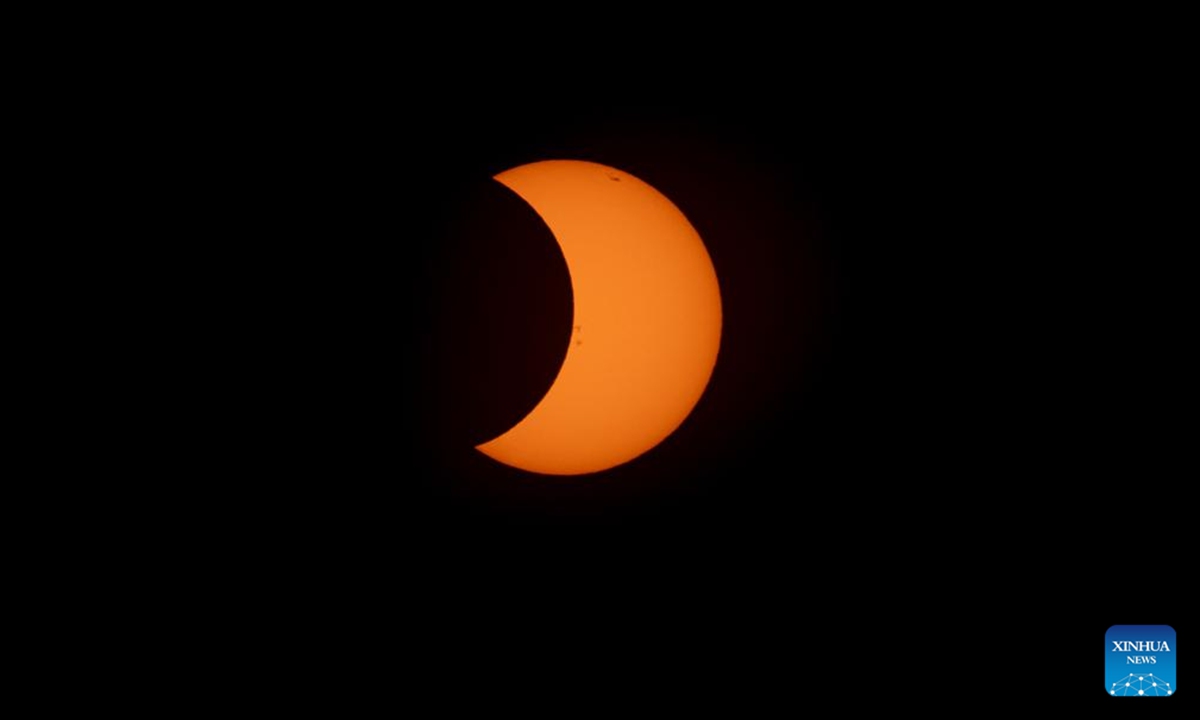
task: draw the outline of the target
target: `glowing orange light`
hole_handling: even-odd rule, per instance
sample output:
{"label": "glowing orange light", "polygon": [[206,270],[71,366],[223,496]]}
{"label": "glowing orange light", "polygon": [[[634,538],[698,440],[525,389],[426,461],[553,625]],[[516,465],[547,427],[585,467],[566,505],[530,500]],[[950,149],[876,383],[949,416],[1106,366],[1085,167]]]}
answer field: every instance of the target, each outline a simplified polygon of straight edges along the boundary
{"label": "glowing orange light", "polygon": [[703,393],[714,368],[721,336],[721,302],[715,270],[699,235],[677,207],[651,186],[628,174],[603,165],[577,161],[554,160],[527,164],[501,173],[494,178],[521,196],[542,217],[560,245],[570,274],[574,297],[573,335],[559,374],[542,401],[512,429],[477,448],[502,463],[538,473],[568,475],[600,471],[630,461],[660,443],[683,422]]}

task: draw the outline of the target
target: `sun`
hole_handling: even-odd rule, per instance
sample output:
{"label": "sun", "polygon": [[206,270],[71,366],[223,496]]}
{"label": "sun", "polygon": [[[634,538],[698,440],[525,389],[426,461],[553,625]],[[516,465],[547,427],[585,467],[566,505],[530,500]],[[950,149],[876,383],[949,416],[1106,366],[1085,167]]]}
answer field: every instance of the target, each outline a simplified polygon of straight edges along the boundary
{"label": "sun", "polygon": [[543,219],[561,247],[570,275],[574,301],[572,336],[559,374],[540,403],[512,429],[477,449],[503,463],[540,474],[571,475],[598,472],[632,460],[659,444],[685,420],[706,389],[715,366],[722,332],[722,307],[716,272],[700,235],[677,207],[659,191],[626,172],[600,164],[569,160],[552,160],[523,165],[497,175],[495,179],[522,197]]}

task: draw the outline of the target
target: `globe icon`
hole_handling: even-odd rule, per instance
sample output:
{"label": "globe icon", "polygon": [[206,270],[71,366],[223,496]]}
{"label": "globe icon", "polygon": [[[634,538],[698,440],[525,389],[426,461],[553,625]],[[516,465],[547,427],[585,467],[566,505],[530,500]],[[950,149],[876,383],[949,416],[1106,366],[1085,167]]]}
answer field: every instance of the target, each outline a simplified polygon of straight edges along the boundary
{"label": "globe icon", "polygon": [[1109,694],[1113,696],[1141,697],[1170,696],[1174,691],[1170,683],[1162,678],[1151,673],[1132,673],[1120,679],[1111,683],[1109,689]]}

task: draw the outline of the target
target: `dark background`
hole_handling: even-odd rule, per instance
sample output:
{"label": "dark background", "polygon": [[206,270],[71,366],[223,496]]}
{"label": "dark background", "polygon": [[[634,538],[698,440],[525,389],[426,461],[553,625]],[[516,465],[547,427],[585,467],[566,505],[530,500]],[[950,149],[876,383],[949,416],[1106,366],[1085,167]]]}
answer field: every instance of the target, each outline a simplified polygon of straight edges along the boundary
{"label": "dark background", "polygon": [[[188,189],[157,187],[159,225],[185,238],[141,279],[179,302],[147,312],[166,336],[138,366],[165,376],[146,418],[188,416],[186,434],[160,424],[156,456],[196,479],[161,523],[210,528],[220,540],[194,543],[196,563],[221,557],[219,577],[302,654],[344,657],[346,675],[504,703],[557,692],[580,703],[652,694],[698,705],[795,702],[798,696],[842,691],[849,698],[929,693],[903,673],[908,665],[947,674],[938,703],[1034,698],[1069,709],[1125,705],[1100,693],[1104,629],[1115,623],[1171,623],[1188,648],[1182,533],[1185,425],[1184,226],[1175,116],[1146,76],[1085,62],[1018,67],[1012,52],[790,53],[748,57],[728,47],[681,63],[633,56],[622,43],[585,46],[593,61],[564,82],[546,69],[554,53],[517,60],[500,52],[458,74],[428,52],[339,41],[335,55],[274,56],[222,84],[171,78],[189,91],[155,117],[171,118],[158,162],[189,175]],[[725,315],[721,352],[707,392],[679,431],[628,465],[580,479],[533,476],[495,463],[472,449],[512,425],[537,403],[557,370],[570,330],[569,279],[553,239],[537,217],[490,177],[513,166],[552,157],[606,162],[648,182],[674,201],[703,236],[719,276]],[[1053,666],[1058,683],[1015,686],[1004,673],[1027,658],[1031,668]],[[1163,560],[1148,565],[1132,558],[1129,547],[1152,548]],[[855,681],[830,685],[812,676],[829,667]],[[1186,675],[1182,695],[1152,704],[1178,710],[1190,693]]]}

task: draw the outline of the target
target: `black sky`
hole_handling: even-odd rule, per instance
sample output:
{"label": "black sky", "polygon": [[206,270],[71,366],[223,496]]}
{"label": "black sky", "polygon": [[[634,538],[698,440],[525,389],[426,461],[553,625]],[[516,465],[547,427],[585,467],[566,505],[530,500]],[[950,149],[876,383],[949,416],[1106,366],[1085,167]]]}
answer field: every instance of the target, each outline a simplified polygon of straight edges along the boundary
{"label": "black sky", "polygon": [[[1063,694],[1100,692],[1100,641],[1109,623],[1170,622],[1183,634],[1181,487],[1186,395],[1179,385],[1182,290],[1178,188],[1168,132],[1153,134],[1134,111],[1113,109],[1102,83],[1010,82],[1001,67],[778,66],[770,82],[694,82],[701,74],[663,69],[632,83],[566,87],[481,69],[473,84],[352,74],[245,98],[243,121],[206,135],[194,163],[223,172],[186,214],[211,292],[194,307],[206,368],[185,391],[200,407],[207,449],[195,461],[221,478],[202,504],[251,545],[281,543],[277,561],[320,583],[350,626],[412,648],[419,662],[452,678],[489,674],[531,655],[568,677],[579,660],[616,692],[640,681],[788,687],[813,659],[773,660],[776,652],[819,644],[892,690],[895,681],[872,673],[871,646],[892,644],[916,622],[933,635],[977,640],[969,658],[985,666],[997,636],[1025,629],[1080,650]],[[515,165],[550,158],[588,159],[622,168],[655,186],[684,211],[706,242],[721,284],[725,321],[722,349],[708,390],[684,426],[651,453],[608,473],[577,479],[534,477],[497,464],[472,450],[532,409],[555,373],[570,325],[569,278],[553,240],[535,215],[489,177]],[[1170,557],[1165,573],[1114,565],[1113,523]],[[1113,568],[1144,588],[1113,589]]]}

